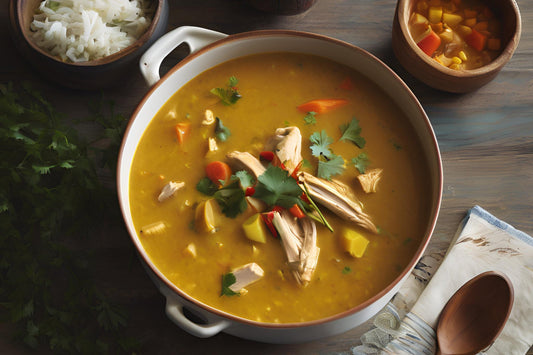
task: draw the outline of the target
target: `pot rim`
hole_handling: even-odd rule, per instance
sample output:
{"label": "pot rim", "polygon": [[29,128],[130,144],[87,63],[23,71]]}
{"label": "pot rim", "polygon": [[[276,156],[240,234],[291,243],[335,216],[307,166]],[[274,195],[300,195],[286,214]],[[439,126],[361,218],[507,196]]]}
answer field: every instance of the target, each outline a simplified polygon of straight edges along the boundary
{"label": "pot rim", "polygon": [[155,84],[151,87],[137,106],[126,128],[118,159],[117,172],[117,185],[120,205],[123,213],[127,210],[120,197],[123,193],[120,182],[121,178],[120,167],[124,153],[125,143],[134,122],[138,116],[141,109],[149,99],[168,78],[185,65],[215,48],[245,39],[272,37],[297,37],[314,39],[331,43],[338,46],[344,47],[364,55],[377,62],[383,71],[384,70],[396,80],[410,97],[416,105],[417,110],[424,121],[425,130],[429,133],[437,162],[438,171],[435,177],[438,189],[435,204],[430,207],[435,210],[430,216],[430,221],[427,225],[426,233],[414,255],[399,275],[382,290],[357,306],[331,316],[305,322],[275,323],[261,322],[237,316],[218,309],[204,303],[190,296],[168,280],[151,261],[149,256],[141,245],[138,236],[128,233],[138,252],[146,264],[161,282],[180,297],[217,316],[234,322],[258,327],[280,329],[309,327],[327,323],[352,315],[363,310],[382,298],[400,283],[412,270],[422,255],[430,240],[436,225],[441,205],[443,185],[443,173],[441,156],[437,140],[429,119],[422,106],[414,94],[398,75],[383,62],[372,54],[361,48],[341,40],[323,35],[302,31],[275,29],[271,30],[257,30],[233,34],[209,44],[184,58],[173,67]]}

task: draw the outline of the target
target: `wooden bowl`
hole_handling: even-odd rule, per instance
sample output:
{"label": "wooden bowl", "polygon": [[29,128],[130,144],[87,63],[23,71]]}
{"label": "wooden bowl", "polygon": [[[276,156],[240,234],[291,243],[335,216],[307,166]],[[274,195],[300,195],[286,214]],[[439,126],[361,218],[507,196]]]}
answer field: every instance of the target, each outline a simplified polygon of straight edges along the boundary
{"label": "wooden bowl", "polygon": [[398,0],[393,22],[392,39],[392,44],[395,55],[404,68],[419,80],[434,88],[449,92],[466,93],[477,89],[491,81],[511,58],[519,42],[521,31],[521,21],[519,9],[515,0],[489,0],[485,2],[499,17],[502,22],[502,49],[501,54],[488,64],[479,68],[470,70],[456,70],[448,68],[438,63],[419,48],[411,36],[408,24],[416,0]]}
{"label": "wooden bowl", "polygon": [[122,84],[121,79],[128,73],[136,72],[136,66],[138,59],[149,46],[166,31],[168,16],[168,5],[166,0],[156,0],[157,6],[152,22],[144,34],[135,42],[126,48],[111,55],[99,59],[83,62],[72,63],[63,61],[59,58],[51,55],[34,44],[32,40],[30,27],[35,9],[39,6],[41,0],[9,0],[10,31],[15,45],[27,61],[45,78],[66,87],[85,90],[97,89]]}

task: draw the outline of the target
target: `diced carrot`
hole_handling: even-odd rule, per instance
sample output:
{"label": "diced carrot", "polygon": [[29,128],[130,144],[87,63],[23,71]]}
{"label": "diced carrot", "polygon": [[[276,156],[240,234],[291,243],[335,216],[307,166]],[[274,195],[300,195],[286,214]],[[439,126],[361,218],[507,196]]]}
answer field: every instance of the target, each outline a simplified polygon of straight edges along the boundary
{"label": "diced carrot", "polygon": [[354,85],[350,77],[346,77],[341,83],[338,87],[344,90],[353,90],[354,86]]}
{"label": "diced carrot", "polygon": [[205,169],[207,177],[214,183],[217,185],[221,186],[225,185],[229,181],[232,174],[231,168],[226,163],[219,161],[215,161],[208,164]]}
{"label": "diced carrot", "polygon": [[182,122],[175,125],[175,129],[178,141],[182,145],[190,132],[190,123],[186,122]]}
{"label": "diced carrot", "polygon": [[465,42],[473,48],[478,51],[482,51],[485,47],[487,41],[487,37],[474,29],[472,29],[472,33],[465,38]]}
{"label": "diced carrot", "polygon": [[312,100],[298,106],[297,108],[301,111],[305,113],[310,112],[316,112],[317,114],[324,113],[328,112],[336,108],[346,105],[349,101],[345,99],[318,99],[316,100]]}
{"label": "diced carrot", "polygon": [[429,56],[433,56],[431,55],[437,50],[441,43],[441,39],[434,31],[430,31],[430,32],[427,36],[420,40],[417,44],[420,49]]}
{"label": "diced carrot", "polygon": [[276,205],[272,207],[271,211],[274,212],[281,212],[284,208],[278,205]]}
{"label": "diced carrot", "polygon": [[305,214],[297,204],[294,204],[289,210],[289,211],[294,217],[298,218],[302,218],[306,216]]}

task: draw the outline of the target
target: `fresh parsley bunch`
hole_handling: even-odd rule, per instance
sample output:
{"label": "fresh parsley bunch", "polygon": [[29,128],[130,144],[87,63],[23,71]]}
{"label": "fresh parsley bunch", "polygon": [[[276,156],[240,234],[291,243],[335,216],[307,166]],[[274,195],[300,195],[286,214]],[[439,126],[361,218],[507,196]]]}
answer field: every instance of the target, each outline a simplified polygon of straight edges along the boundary
{"label": "fresh parsley bunch", "polygon": [[[62,116],[37,92],[28,85],[17,87],[10,84],[0,86],[0,197],[0,299],[0,313],[3,322],[10,321],[14,326],[16,337],[32,348],[47,347],[57,353],[107,353],[127,349],[128,341],[119,340],[118,332],[126,323],[126,317],[92,284],[86,251],[75,251],[68,247],[70,239],[90,234],[93,225],[112,209],[116,209],[116,195],[103,187],[97,176],[94,162],[90,157],[88,146],[78,136],[75,130],[65,124]],[[121,129],[124,120],[115,119],[107,121],[106,133]]]}

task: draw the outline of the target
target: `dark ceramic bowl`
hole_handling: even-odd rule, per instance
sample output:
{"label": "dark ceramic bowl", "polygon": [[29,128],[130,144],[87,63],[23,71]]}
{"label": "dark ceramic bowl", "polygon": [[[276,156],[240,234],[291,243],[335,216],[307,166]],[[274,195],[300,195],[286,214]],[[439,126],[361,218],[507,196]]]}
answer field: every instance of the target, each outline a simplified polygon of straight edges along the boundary
{"label": "dark ceramic bowl", "polygon": [[66,87],[85,90],[99,89],[120,84],[127,73],[137,72],[138,59],[148,47],[166,31],[168,16],[168,4],[166,0],[156,0],[157,6],[151,23],[147,30],[136,42],[124,49],[111,55],[95,60],[85,62],[69,63],[63,61],[57,57],[53,56],[36,46],[30,38],[31,34],[30,27],[35,9],[39,6],[41,0],[10,0],[9,6],[10,24],[10,29],[14,44],[28,62],[45,78]]}

